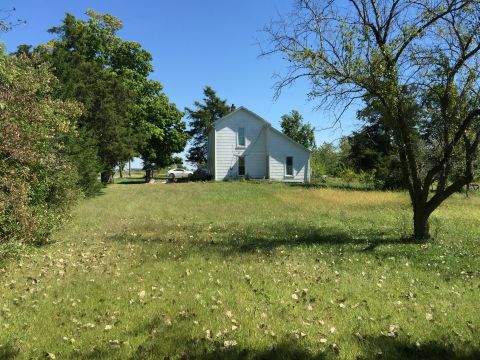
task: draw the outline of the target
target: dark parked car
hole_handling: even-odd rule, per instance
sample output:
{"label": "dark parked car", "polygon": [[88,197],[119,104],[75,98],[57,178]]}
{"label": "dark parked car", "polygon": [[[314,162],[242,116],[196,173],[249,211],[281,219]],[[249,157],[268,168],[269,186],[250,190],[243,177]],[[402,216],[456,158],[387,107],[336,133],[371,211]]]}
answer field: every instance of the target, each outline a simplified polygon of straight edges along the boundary
{"label": "dark parked car", "polygon": [[208,169],[202,168],[198,168],[193,174],[191,178],[194,181],[208,181],[213,179],[213,176],[209,173]]}

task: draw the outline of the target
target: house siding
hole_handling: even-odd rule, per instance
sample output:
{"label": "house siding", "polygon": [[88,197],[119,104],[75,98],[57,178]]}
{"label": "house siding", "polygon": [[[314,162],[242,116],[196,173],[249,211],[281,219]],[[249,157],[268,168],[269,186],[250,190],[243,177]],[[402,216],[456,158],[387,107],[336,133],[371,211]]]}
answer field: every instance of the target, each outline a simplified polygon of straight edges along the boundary
{"label": "house siding", "polygon": [[[265,147],[264,124],[260,121],[250,116],[245,112],[238,112],[216,125],[216,158],[215,179],[220,180],[229,179],[238,177],[238,157],[243,156],[245,157],[246,176],[253,178],[264,178],[266,166],[265,153]],[[245,128],[245,146],[241,147],[237,145],[237,132],[240,127]]]}
{"label": "house siding", "polygon": [[[301,181],[308,182],[310,178],[309,161],[310,153],[305,149],[292,141],[272,128],[270,124],[245,109],[242,108],[215,123],[214,135],[209,134],[209,159],[211,163],[210,153],[213,153],[213,165],[208,167],[216,180],[222,180],[238,178],[238,157],[245,156],[245,177],[260,179],[268,178],[279,181]],[[285,176],[286,156],[293,156],[294,176]],[[245,128],[245,147],[238,146],[237,141],[238,128]],[[213,139],[214,149],[210,148]]]}
{"label": "house siding", "polygon": [[[271,130],[269,134],[269,157],[270,179],[280,181],[294,181],[309,182],[310,178],[309,171],[309,162],[310,154],[301,148],[273,130]],[[286,176],[286,158],[289,156],[293,157],[293,176]]]}

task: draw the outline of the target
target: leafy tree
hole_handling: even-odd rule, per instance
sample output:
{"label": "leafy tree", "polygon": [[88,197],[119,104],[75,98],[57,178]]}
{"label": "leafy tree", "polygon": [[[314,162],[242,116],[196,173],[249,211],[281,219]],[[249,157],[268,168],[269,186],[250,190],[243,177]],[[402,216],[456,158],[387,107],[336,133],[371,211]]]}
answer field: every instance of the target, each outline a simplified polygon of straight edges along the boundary
{"label": "leafy tree", "polygon": [[[85,110],[79,121],[79,128],[85,129],[84,134],[91,134],[97,146],[97,154],[102,164],[102,182],[109,182],[116,166],[120,166],[139,153],[146,163],[162,165],[168,161],[173,153],[182,151],[186,142],[185,123],[181,121],[182,114],[168,99],[162,92],[162,84],[147,78],[152,71],[151,55],[136,42],[122,40],[116,34],[122,27],[121,21],[112,15],[102,14],[89,10],[87,20],[76,19],[73,15],[67,14],[61,26],[49,29],[57,38],[46,45],[38,46],[35,51],[53,64],[62,85],[59,89],[58,96],[77,100],[84,104]],[[86,176],[92,172],[83,172]]]}
{"label": "leafy tree", "polygon": [[17,46],[17,49],[15,53],[12,54],[18,57],[20,57],[25,56],[31,58],[33,57],[33,52],[32,54],[33,48],[32,50],[32,45],[24,44],[22,44]]}
{"label": "leafy tree", "polygon": [[348,162],[357,173],[369,173],[373,175],[376,188],[387,189],[398,189],[403,187],[403,177],[400,168],[400,163],[398,157],[388,133],[384,130],[380,124],[376,123],[363,126],[361,130],[351,134],[347,139],[350,145],[350,151],[348,155]]}
{"label": "leafy tree", "polygon": [[339,176],[345,166],[344,163],[344,157],[346,157],[342,155],[341,146],[336,146],[332,143],[325,142],[313,151],[311,159],[311,165],[314,176],[330,175],[331,176]]}
{"label": "leafy tree", "polygon": [[[430,235],[428,220],[431,214],[445,199],[472,181],[480,140],[480,89],[478,85],[480,77],[480,3],[470,0],[441,0],[432,2],[401,0],[384,0],[376,1],[350,0],[351,7],[346,12],[341,1],[301,0],[293,14],[266,29],[272,42],[264,54],[281,53],[289,62],[289,71],[277,84],[277,91],[303,77],[309,79],[312,87],[309,96],[320,100],[322,105],[343,111],[357,100],[367,97],[378,102],[381,116],[377,121],[391,130],[400,161],[402,174],[409,193],[413,211],[413,231],[415,239],[428,239]],[[451,181],[452,162],[456,155],[463,153],[464,161]],[[435,125],[437,131],[428,133],[420,130],[427,124]],[[433,105],[426,101],[433,87],[436,100]],[[435,180],[438,185],[432,194],[430,188]]]}
{"label": "leafy tree", "polygon": [[401,166],[393,136],[392,131],[386,128],[382,119],[382,113],[378,110],[382,107],[377,101],[373,100],[364,99],[366,104],[364,108],[357,112],[357,117],[365,123],[360,130],[352,133],[347,139],[350,146],[350,150],[348,156],[348,161],[355,171],[374,175],[375,187],[383,189],[395,189],[404,188],[403,176],[401,172]]}
{"label": "leafy tree", "polygon": [[66,140],[76,136],[73,125],[76,118],[81,114],[81,106],[74,102],[55,99],[53,93],[57,80],[51,73],[48,64],[35,65],[27,56],[22,58],[6,56],[1,53],[0,58],[0,239],[0,244],[12,240],[43,242],[47,241],[49,233],[62,219],[66,209],[77,196],[77,175],[74,167],[65,155]]}
{"label": "leafy tree", "polygon": [[76,184],[85,196],[90,196],[97,195],[100,191],[102,187],[101,183],[97,179],[98,175],[102,169],[102,165],[97,155],[97,144],[94,136],[91,135],[86,128],[75,125],[70,133],[64,138],[65,146],[63,154],[74,167],[76,171]]}
{"label": "leafy tree", "polygon": [[189,132],[192,138],[192,143],[187,156],[188,161],[199,166],[206,163],[207,159],[207,150],[208,130],[214,125],[215,121],[227,115],[230,111],[230,106],[227,105],[227,101],[219,98],[211,87],[207,86],[204,90],[204,96],[203,103],[196,101],[194,105],[196,109],[185,108],[185,112],[190,120],[190,130]]}
{"label": "leafy tree", "polygon": [[99,14],[89,10],[87,20],[79,20],[69,13],[65,17],[62,25],[48,30],[58,38],[45,45],[39,47],[35,50],[54,65],[55,73],[61,83],[57,95],[63,98],[77,100],[84,104],[85,110],[79,121],[79,127],[84,128],[86,133],[93,135],[97,146],[97,154],[102,164],[102,182],[109,182],[115,166],[121,162],[126,161],[135,155],[139,139],[137,109],[139,91],[151,69],[151,55],[134,42],[123,41],[116,34],[122,27],[122,22],[110,14]]}
{"label": "leafy tree", "polygon": [[312,150],[316,147],[314,133],[314,128],[308,123],[304,123],[302,115],[296,110],[292,110],[290,114],[286,114],[281,117],[281,124],[282,132],[295,141],[304,146],[308,149]]}
{"label": "leafy tree", "polygon": [[182,120],[183,115],[174,104],[170,103],[168,98],[165,94],[161,93],[162,85],[155,81],[149,81],[148,86],[149,94],[142,97],[139,109],[141,110],[140,118],[144,119],[140,124],[142,133],[144,138],[140,144],[139,151],[140,155],[144,162],[147,183],[153,176],[153,169],[167,166],[175,162],[178,158],[173,158],[173,154],[183,151],[188,140],[189,136],[186,130],[186,125]]}

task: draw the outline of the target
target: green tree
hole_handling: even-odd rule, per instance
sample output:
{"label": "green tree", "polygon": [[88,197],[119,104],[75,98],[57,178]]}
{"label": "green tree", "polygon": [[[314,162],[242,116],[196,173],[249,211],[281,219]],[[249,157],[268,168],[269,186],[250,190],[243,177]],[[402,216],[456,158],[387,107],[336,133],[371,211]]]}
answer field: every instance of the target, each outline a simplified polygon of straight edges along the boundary
{"label": "green tree", "polygon": [[188,161],[197,165],[200,166],[207,162],[207,150],[208,130],[214,125],[215,121],[223,117],[229,113],[231,109],[227,104],[227,101],[219,98],[211,87],[207,86],[204,90],[204,96],[203,103],[196,101],[194,105],[196,109],[185,108],[185,112],[190,120],[190,130],[189,132],[192,138],[192,143],[187,156]]}
{"label": "green tree", "polygon": [[355,131],[346,138],[350,146],[350,149],[347,157],[349,163],[357,173],[369,173],[375,178],[375,187],[383,189],[396,189],[405,188],[398,152],[396,148],[392,131],[385,126],[380,109],[381,105],[375,100],[364,99],[366,106],[357,112],[357,117],[365,123],[359,131]]}
{"label": "green tree", "polygon": [[77,175],[74,167],[65,153],[67,139],[75,138],[74,124],[81,112],[80,104],[70,101],[62,101],[54,97],[54,89],[58,81],[51,73],[48,64],[37,65],[27,57],[4,56],[3,52],[0,56],[0,238],[0,244],[13,240],[45,242],[53,228],[62,220],[68,207],[77,197]]}
{"label": "green tree", "polygon": [[182,120],[183,115],[174,104],[170,103],[168,97],[161,92],[162,88],[161,84],[155,81],[148,81],[148,95],[144,95],[141,99],[141,103],[139,107],[140,111],[139,117],[144,120],[140,123],[142,136],[144,137],[139,146],[139,153],[144,162],[147,183],[153,176],[153,169],[166,167],[178,160],[172,156],[176,153],[183,151],[190,135],[186,130],[186,124]]}
{"label": "green tree", "polygon": [[[118,37],[117,33],[122,27],[121,21],[112,15],[101,14],[88,10],[88,20],[80,20],[69,14],[66,15],[61,26],[52,28],[50,32],[56,35],[56,39],[45,45],[37,47],[35,51],[53,64],[61,85],[58,90],[58,96],[77,100],[84,104],[85,110],[78,123],[84,134],[91,134],[97,146],[97,153],[102,165],[102,182],[109,182],[116,166],[120,166],[139,153],[147,164],[162,166],[168,162],[173,153],[183,151],[186,141],[185,123],[181,121],[182,113],[168,99],[162,92],[162,86],[159,82],[147,79],[153,69],[151,64],[152,56],[137,43],[132,41],[125,41]],[[92,176],[92,171],[83,171],[85,175]]]}
{"label": "green tree", "polygon": [[74,167],[76,174],[76,185],[86,197],[99,194],[102,187],[101,183],[97,179],[98,175],[102,169],[102,165],[97,155],[97,144],[95,140],[95,137],[88,133],[87,129],[83,127],[78,127],[75,122],[73,129],[65,138],[65,147],[63,153],[64,155]]}
{"label": "green tree", "polygon": [[312,171],[314,175],[318,177],[323,175],[338,176],[342,169],[342,165],[340,155],[338,150],[333,143],[327,143],[325,142],[313,151],[311,161]]}
{"label": "green tree", "polygon": [[290,114],[286,114],[281,117],[281,123],[280,123],[283,133],[295,141],[302,145],[308,149],[312,150],[316,147],[314,133],[314,129],[309,123],[305,123],[301,114],[296,110],[292,110]]}
{"label": "green tree", "polygon": [[[309,79],[312,86],[310,96],[321,101],[321,106],[338,109],[342,112],[357,100],[367,97],[378,102],[381,117],[377,120],[391,130],[400,161],[403,178],[409,192],[413,213],[413,236],[417,239],[428,239],[430,235],[428,220],[432,212],[450,196],[472,181],[480,140],[480,96],[478,84],[480,77],[480,39],[477,35],[480,30],[480,4],[471,0],[441,0],[433,2],[413,2],[406,0],[386,0],[374,1],[350,0],[351,11],[344,10],[340,1],[301,0],[293,14],[266,29],[271,39],[272,48],[266,50],[264,54],[281,53],[289,62],[289,71],[277,84],[277,92],[301,78]],[[452,161],[456,153],[462,152],[465,160],[455,179],[451,182]],[[420,133],[425,123],[436,124],[438,132]],[[432,106],[424,99],[434,86],[437,99]],[[426,156],[430,149],[430,144],[435,144],[436,148],[432,156]],[[434,180],[438,184],[434,192],[429,191]],[[424,135],[438,137],[433,139],[425,139]],[[420,108],[422,113],[416,116]]]}
{"label": "green tree", "polygon": [[89,10],[87,20],[81,20],[68,13],[65,17],[62,25],[48,30],[57,37],[47,44],[37,47],[36,51],[52,64],[61,85],[56,93],[61,98],[77,100],[84,104],[85,110],[78,123],[80,128],[85,129],[85,133],[92,135],[97,145],[97,153],[102,165],[102,182],[109,182],[115,166],[130,159],[136,154],[139,138],[139,123],[142,119],[137,119],[139,98],[142,94],[140,90],[152,68],[150,63],[151,55],[134,42],[124,41],[117,36],[117,32],[123,27],[120,20],[110,14],[99,14]]}

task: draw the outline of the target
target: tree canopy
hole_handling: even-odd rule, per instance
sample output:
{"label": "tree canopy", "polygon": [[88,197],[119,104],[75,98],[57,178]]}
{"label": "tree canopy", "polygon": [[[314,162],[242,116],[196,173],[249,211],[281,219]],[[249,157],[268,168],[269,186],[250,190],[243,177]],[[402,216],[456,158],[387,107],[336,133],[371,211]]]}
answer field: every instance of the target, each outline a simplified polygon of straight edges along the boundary
{"label": "tree canopy", "polygon": [[187,156],[188,161],[200,166],[201,166],[207,162],[207,150],[208,130],[214,125],[215,121],[221,118],[229,113],[231,108],[227,104],[227,100],[223,100],[217,96],[215,91],[211,87],[206,86],[203,92],[204,94],[203,103],[197,101],[194,103],[195,109],[185,108],[185,112],[190,120],[190,130],[189,132],[192,138],[192,143]]}
{"label": "tree canopy", "polygon": [[316,147],[314,133],[314,129],[309,123],[305,123],[301,114],[297,110],[293,110],[288,114],[286,114],[281,117],[281,124],[282,132],[295,141],[304,146],[308,149],[312,150]]}
{"label": "tree canopy", "polygon": [[86,20],[78,19],[70,14],[66,15],[61,25],[50,29],[50,33],[55,34],[55,39],[44,45],[38,46],[35,51],[45,60],[51,62],[61,85],[58,89],[58,97],[74,99],[84,104],[85,110],[78,122],[94,139],[97,145],[97,153],[102,165],[102,181],[108,182],[115,166],[125,162],[139,154],[148,162],[156,161],[162,164],[176,152],[182,152],[186,142],[185,124],[181,120],[182,115],[162,91],[162,86],[159,82],[148,79],[149,74],[153,71],[151,55],[136,42],[123,40],[116,34],[122,27],[121,20],[109,14],[100,14],[89,9]]}
{"label": "tree canopy", "polygon": [[[376,121],[392,133],[398,154],[404,181],[409,191],[414,217],[414,238],[425,239],[430,236],[428,217],[444,200],[474,179],[474,164],[477,157],[480,138],[480,31],[480,3],[472,0],[441,0],[437,1],[383,0],[378,1],[350,0],[348,8],[343,7],[343,1],[301,0],[292,14],[265,28],[272,42],[263,54],[280,53],[289,63],[288,71],[277,83],[277,91],[301,78],[307,78],[311,85],[310,98],[318,100],[320,106],[342,112],[351,104],[359,104],[367,97],[376,101],[380,116]],[[455,170],[456,176],[452,179],[452,161],[457,155],[463,157],[463,164]],[[436,184],[435,192],[430,192],[431,184]]]}
{"label": "tree canopy", "polygon": [[[190,135],[186,130],[186,124],[182,120],[183,115],[174,104],[170,103],[166,95],[161,92],[162,87],[160,83],[151,80],[146,85],[146,93],[141,99],[139,106],[139,118],[144,120],[140,122],[141,132],[144,138],[140,143],[139,148],[139,153],[144,162],[146,170],[156,167],[165,167],[177,160],[173,158],[173,154],[183,151]],[[147,170],[147,180],[151,177],[151,173]]]}

